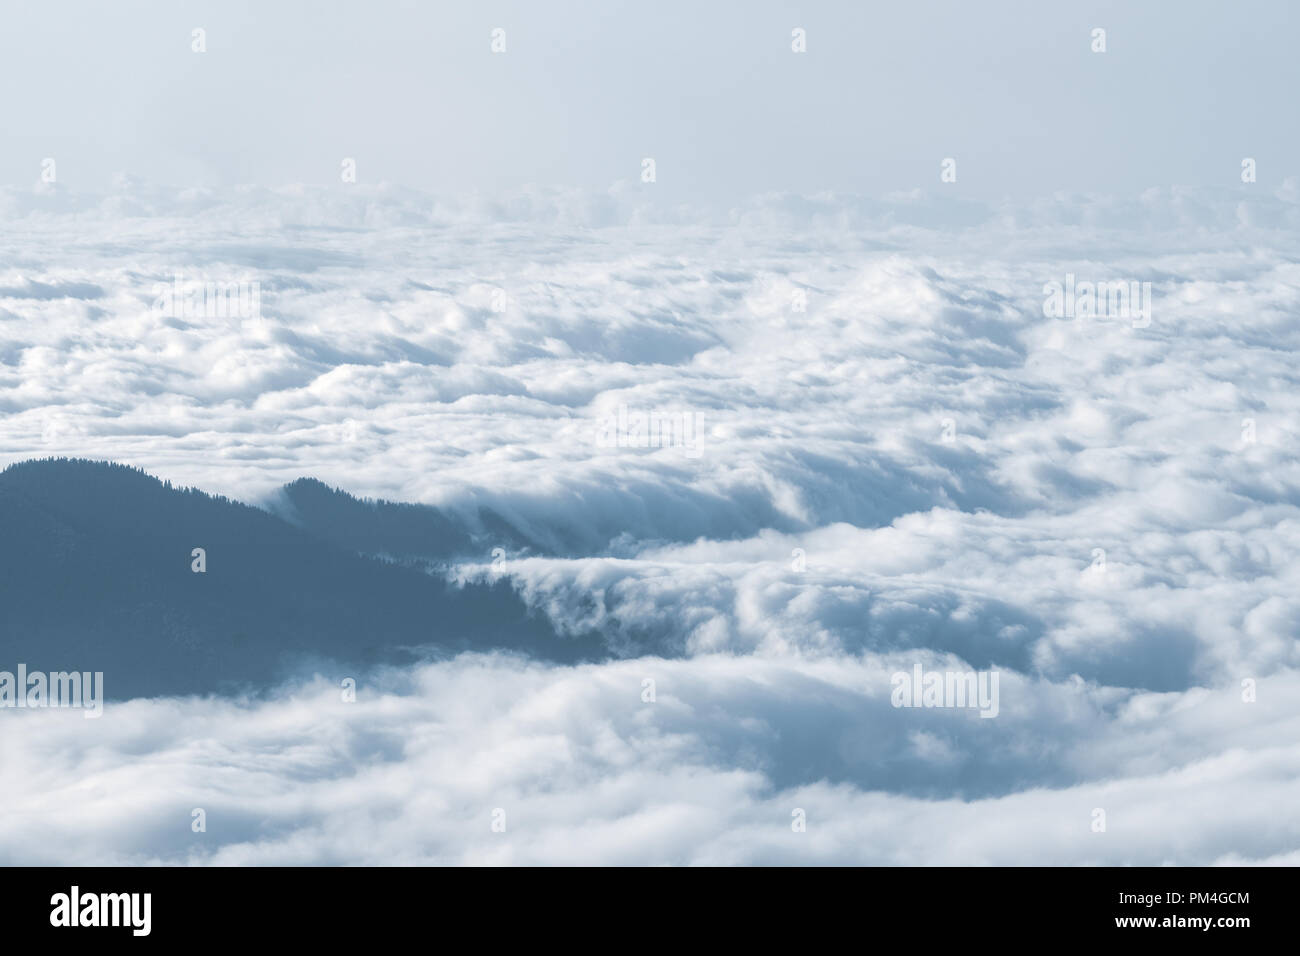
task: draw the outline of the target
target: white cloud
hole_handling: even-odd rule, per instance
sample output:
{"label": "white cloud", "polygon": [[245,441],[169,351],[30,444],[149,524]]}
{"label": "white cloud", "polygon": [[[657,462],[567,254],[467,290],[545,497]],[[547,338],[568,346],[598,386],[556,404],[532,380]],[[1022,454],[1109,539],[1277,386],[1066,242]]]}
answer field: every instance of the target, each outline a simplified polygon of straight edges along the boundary
{"label": "white cloud", "polygon": [[[775,862],[1208,864],[1223,860],[1262,861],[1292,849],[1300,838],[1289,809],[1300,794],[1300,720],[1293,705],[1300,677],[1293,671],[1260,682],[1258,703],[1244,704],[1234,687],[1156,695],[1011,678],[1002,683],[1002,714],[987,722],[968,711],[896,709],[889,704],[889,672],[904,660],[835,658],[813,662],[755,657],[649,658],[560,669],[501,657],[467,656],[361,682],[357,703],[342,703],[336,683],[322,678],[258,702],[167,698],[111,705],[97,722],[71,711],[10,712],[22,725],[2,743],[7,783],[0,800],[0,855],[13,862],[59,862],[72,846],[85,863],[193,862],[230,864],[445,863],[771,863]],[[807,811],[807,833],[790,831],[791,810]],[[206,811],[207,832],[191,832],[192,809]],[[1093,809],[1106,810],[1107,832],[1091,831]],[[490,830],[495,808],[506,810],[506,833]],[[642,680],[656,681],[656,701],[642,701]]]}
{"label": "white cloud", "polygon": [[[344,709],[319,688],[261,704],[189,700],[121,704],[92,729],[54,714],[23,714],[23,733],[0,736],[6,770],[23,782],[1,795],[0,856],[49,863],[74,844],[96,859],[249,862],[1198,862],[1291,860],[1300,838],[1284,812],[1295,803],[1300,544],[1297,210],[1293,183],[1271,196],[1154,191],[1133,202],[1073,196],[1038,205],[773,197],[695,218],[615,189],[607,195],[530,191],[516,202],[452,201],[393,187],[169,193],[135,185],[106,200],[68,194],[0,193],[0,461],[62,453],[130,462],[176,483],[255,500],[303,474],[364,494],[501,513],[561,556],[508,559],[507,571],[531,600],[568,627],[600,626],[629,661],[565,671],[484,658],[433,665],[407,677],[415,685]],[[990,721],[894,710],[868,685],[914,660],[1004,671],[1002,714]],[[1153,283],[1152,323],[1044,316],[1043,284],[1067,276]],[[168,316],[151,311],[154,284],[178,274],[260,282],[262,319]],[[598,447],[597,425],[621,406],[698,414],[701,451]],[[645,669],[661,674],[659,701],[647,711],[637,696]],[[189,834],[190,807],[210,809],[209,834]],[[488,831],[492,807],[508,808],[508,837]],[[791,808],[808,809],[808,834],[789,832]],[[1108,833],[1089,832],[1092,808],[1107,808]],[[1259,703],[1240,702],[1243,678],[1259,680]]]}

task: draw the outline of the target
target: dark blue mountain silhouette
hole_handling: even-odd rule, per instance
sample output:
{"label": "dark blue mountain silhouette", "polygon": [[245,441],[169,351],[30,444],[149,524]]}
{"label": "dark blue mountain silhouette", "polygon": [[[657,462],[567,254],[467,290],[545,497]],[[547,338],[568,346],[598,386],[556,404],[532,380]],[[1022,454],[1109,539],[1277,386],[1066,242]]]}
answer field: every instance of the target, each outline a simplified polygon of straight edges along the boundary
{"label": "dark blue mountain silhouette", "polygon": [[[356,554],[360,549],[398,553],[411,535],[444,541],[451,554],[463,541],[456,529],[392,505],[380,514],[398,516],[394,526],[342,522],[323,537],[262,510],[193,489],[179,489],[128,466],[83,460],[51,459],[14,464],[0,474],[0,670],[12,670],[21,661],[32,671],[104,671],[107,695],[114,698],[260,688],[309,665],[347,677],[347,669],[402,662],[423,653],[506,649],[557,662],[606,657],[598,637],[561,638],[545,619],[531,614],[507,582],[456,587],[415,567]],[[193,548],[206,549],[206,573],[191,571]],[[324,514],[317,514],[312,526],[328,527]],[[335,501],[344,516],[354,506]]]}
{"label": "dark blue mountain silhouette", "polygon": [[312,478],[302,478],[284,486],[269,506],[272,512],[293,524],[340,547],[357,552],[439,562],[454,559],[488,560],[494,547],[501,547],[512,553],[547,554],[548,549],[519,531],[490,509],[479,509],[472,525],[457,516],[448,516],[432,506],[357,498]]}

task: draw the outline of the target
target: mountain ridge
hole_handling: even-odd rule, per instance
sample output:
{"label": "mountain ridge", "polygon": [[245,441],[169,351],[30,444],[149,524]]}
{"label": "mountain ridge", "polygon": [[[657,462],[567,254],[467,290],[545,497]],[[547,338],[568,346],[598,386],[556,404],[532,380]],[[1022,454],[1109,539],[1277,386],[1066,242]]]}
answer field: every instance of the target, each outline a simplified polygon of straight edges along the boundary
{"label": "mountain ridge", "polygon": [[[354,673],[359,668],[469,650],[501,650],[564,663],[608,657],[598,636],[565,637],[529,609],[507,581],[454,585],[413,562],[383,561],[346,545],[369,534],[378,542],[388,524],[371,528],[343,526],[328,534],[329,511],[316,516],[315,529],[299,526],[272,512],[194,488],[179,488],[131,466],[111,462],[53,458],[17,462],[0,471],[0,662],[25,663],[33,670],[103,671],[108,698],[256,690],[311,668]],[[441,529],[459,546],[454,528],[427,515],[414,529],[421,534]],[[205,569],[195,572],[195,548],[203,549]],[[336,501],[346,513],[355,506]]]}

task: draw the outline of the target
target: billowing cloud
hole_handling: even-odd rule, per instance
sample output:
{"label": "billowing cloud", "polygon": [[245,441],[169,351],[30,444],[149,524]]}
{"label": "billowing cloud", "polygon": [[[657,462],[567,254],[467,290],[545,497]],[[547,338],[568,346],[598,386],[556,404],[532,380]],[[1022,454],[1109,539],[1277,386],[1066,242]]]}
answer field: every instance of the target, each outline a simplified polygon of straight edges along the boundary
{"label": "billowing cloud", "polygon": [[[393,187],[168,193],[132,184],[110,198],[7,191],[0,203],[0,461],[69,454],[132,463],[171,481],[274,506],[279,485],[308,474],[357,494],[425,503],[467,517],[487,508],[540,547],[445,569],[458,578],[504,575],[564,629],[598,629],[621,660],[566,669],[502,657],[465,657],[364,679],[358,702],[342,704],[334,676],[255,700],[164,698],[115,704],[99,722],[60,712],[0,711],[6,786],[0,798],[0,857],[58,863],[69,845],[102,862],[759,862],[1134,863],[1295,862],[1296,831],[1300,543],[1298,194],[1293,181],[1269,195],[1156,190],[1133,200],[1065,196],[1037,205],[942,201],[919,193],[883,199],[767,197],[728,211],[654,206],[623,186],[598,195],[532,190],[512,201],[451,200]],[[892,706],[890,675],[916,667],[1000,673],[999,714]],[[179,282],[229,289],[221,306],[160,301]],[[1052,284],[1076,294],[1091,282],[1095,303],[1053,313]],[[207,833],[190,832],[194,807],[207,809]],[[506,832],[489,829],[495,807],[506,811]],[[791,831],[793,810],[806,811],[807,832]]]}
{"label": "billowing cloud", "polygon": [[[1001,713],[989,721],[968,710],[892,707],[891,673],[911,658],[795,660],[721,656],[558,668],[510,658],[466,656],[361,681],[355,703],[345,703],[336,682],[321,678],[257,702],[222,699],[160,699],[111,704],[97,721],[72,711],[12,712],[20,726],[1,743],[8,781],[0,800],[0,854],[15,862],[59,862],[71,846],[85,862],[259,864],[557,863],[928,863],[1191,864],[1269,860],[1291,851],[1300,835],[1290,811],[1300,793],[1296,674],[1261,681],[1256,703],[1244,703],[1236,686],[1172,694],[1119,692],[1076,681],[1054,684],[1008,675],[1001,685]],[[205,831],[193,832],[194,810],[204,810]],[[792,829],[795,810],[805,811],[806,831]],[[504,811],[504,833],[492,829],[495,811]]]}

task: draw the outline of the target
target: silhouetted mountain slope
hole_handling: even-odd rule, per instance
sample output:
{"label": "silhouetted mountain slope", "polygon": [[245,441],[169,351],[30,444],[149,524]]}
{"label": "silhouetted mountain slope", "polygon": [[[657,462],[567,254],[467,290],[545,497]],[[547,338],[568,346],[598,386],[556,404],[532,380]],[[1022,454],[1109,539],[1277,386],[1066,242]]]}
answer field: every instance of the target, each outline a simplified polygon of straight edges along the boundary
{"label": "silhouetted mountain slope", "polygon": [[469,532],[430,507],[381,501],[363,501],[314,479],[302,478],[283,487],[279,501],[275,502],[277,513],[298,526],[343,548],[365,553],[443,559],[470,554],[475,549]]}
{"label": "silhouetted mountain slope", "polygon": [[[31,670],[103,670],[109,697],[213,691],[237,684],[263,685],[314,659],[358,666],[408,658],[410,647],[434,645],[448,650],[504,648],[557,661],[604,656],[596,639],[577,641],[557,637],[547,622],[531,615],[507,583],[456,588],[416,569],[357,555],[351,549],[368,539],[364,528],[346,527],[335,536],[350,543],[344,548],[258,509],[192,489],[176,489],[135,469],[109,463],[72,460],[42,460],[13,465],[0,474],[0,670],[25,662]],[[193,548],[206,549],[206,573],[191,571]],[[412,533],[442,534],[444,527],[412,523]]]}
{"label": "silhouetted mountain slope", "polygon": [[492,549],[500,546],[511,552],[549,553],[545,547],[525,535],[490,509],[480,509],[472,526],[456,516],[447,516],[433,506],[358,498],[309,477],[286,484],[269,504],[272,512],[306,531],[346,549],[371,554],[442,561],[454,559],[488,560]]}

